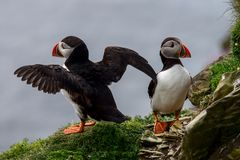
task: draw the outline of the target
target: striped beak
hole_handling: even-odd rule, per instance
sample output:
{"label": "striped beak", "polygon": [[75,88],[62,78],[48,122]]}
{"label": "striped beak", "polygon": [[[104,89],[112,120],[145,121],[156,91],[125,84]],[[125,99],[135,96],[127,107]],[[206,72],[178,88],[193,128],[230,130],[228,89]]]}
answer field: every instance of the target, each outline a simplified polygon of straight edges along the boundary
{"label": "striped beak", "polygon": [[182,49],[180,53],[179,52],[179,57],[182,58],[191,58],[191,54],[189,50],[186,46],[187,45],[182,44],[181,47],[182,45]]}
{"label": "striped beak", "polygon": [[63,57],[63,55],[59,52],[58,47],[59,44],[57,43],[53,48],[52,52],[52,56],[59,57]]}

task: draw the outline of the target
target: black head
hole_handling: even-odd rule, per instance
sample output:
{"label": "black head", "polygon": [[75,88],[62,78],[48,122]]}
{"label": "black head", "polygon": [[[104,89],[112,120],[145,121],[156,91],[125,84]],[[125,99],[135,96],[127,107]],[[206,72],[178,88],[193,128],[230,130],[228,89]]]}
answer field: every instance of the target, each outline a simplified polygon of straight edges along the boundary
{"label": "black head", "polygon": [[85,44],[84,41],[77,37],[73,36],[68,36],[66,37],[60,41],[66,43],[67,45],[71,47],[75,47],[79,45],[80,44]]}
{"label": "black head", "polygon": [[67,36],[54,46],[52,53],[53,56],[69,58],[75,58],[77,60],[84,60],[88,59],[88,50],[86,44],[85,45],[84,41],[77,37],[73,36]]}
{"label": "black head", "polygon": [[182,58],[191,57],[191,55],[188,49],[185,45],[182,44],[181,40],[175,37],[168,37],[162,42],[160,52],[160,56],[163,63],[163,67],[162,71],[167,69],[171,67],[176,64],[178,64],[182,65],[182,64],[179,58]]}
{"label": "black head", "polygon": [[181,40],[175,37],[169,37],[167,38],[163,41],[161,45],[160,54],[166,58],[172,59],[176,59],[183,58],[191,57],[190,51],[188,49],[184,44],[182,44]]}

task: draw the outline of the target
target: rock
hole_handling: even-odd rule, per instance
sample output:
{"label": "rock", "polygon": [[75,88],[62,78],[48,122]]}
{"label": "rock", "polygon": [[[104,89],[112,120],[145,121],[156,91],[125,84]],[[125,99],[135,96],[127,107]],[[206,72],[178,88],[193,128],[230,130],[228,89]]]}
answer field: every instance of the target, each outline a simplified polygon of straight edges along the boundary
{"label": "rock", "polygon": [[234,84],[234,90],[237,90],[240,86],[240,78],[238,78],[238,80],[237,78],[233,84]]}
{"label": "rock", "polygon": [[148,158],[152,159],[160,159],[162,157],[160,156],[153,155]]}
{"label": "rock", "polygon": [[227,95],[217,100],[211,104],[208,108],[204,110],[189,123],[186,127],[186,131],[183,140],[181,159],[183,160],[188,159],[208,159],[211,154],[215,151],[217,147],[229,141],[239,134],[240,132],[240,88],[235,87],[237,88]]}
{"label": "rock", "polygon": [[[191,120],[192,120],[192,116],[185,116],[187,117],[183,117],[179,118],[179,121],[184,122],[182,123],[187,122]],[[191,112],[193,112],[192,110]]]}
{"label": "rock", "polygon": [[208,107],[212,102],[212,98],[213,94],[211,93],[207,95],[201,99],[200,103],[199,108],[202,110]]}
{"label": "rock", "polygon": [[173,156],[174,154],[174,150],[172,149],[170,149],[167,155],[169,156]]}
{"label": "rock", "polygon": [[227,54],[220,57],[219,58],[219,59],[210,64],[198,74],[197,75],[193,77],[192,84],[190,87],[188,95],[188,98],[191,102],[194,105],[201,108],[204,108],[209,105],[209,100],[211,100],[212,99],[210,82],[211,74],[212,76],[211,67],[212,65],[225,59],[229,56],[231,55]]}
{"label": "rock", "polygon": [[210,85],[210,80],[211,72],[209,68],[208,67],[202,71],[193,78],[193,83],[190,88],[189,91],[188,95],[188,99],[190,100],[192,104],[196,106],[200,106],[200,101],[201,103],[202,98],[209,94],[211,90]]}
{"label": "rock", "polygon": [[140,153],[145,153],[149,154],[147,153],[159,155],[163,155],[163,153],[158,151],[146,150],[147,149],[142,149],[141,148]]}
{"label": "rock", "polygon": [[141,142],[143,146],[153,146],[157,144],[160,144],[163,140],[162,139],[155,137],[157,138],[149,137],[143,137],[142,139],[141,137]]}
{"label": "rock", "polygon": [[173,157],[178,157],[179,154],[181,150],[181,145],[179,145],[176,149],[175,154],[174,152]]}
{"label": "rock", "polygon": [[141,149],[139,155],[139,160],[148,160],[146,159],[153,160],[157,160],[161,159],[161,158],[163,155],[163,153],[161,152],[144,149]]}
{"label": "rock", "polygon": [[171,142],[171,140],[180,139],[180,137],[178,135],[170,133],[164,132],[165,133],[155,134],[155,136],[170,140]]}
{"label": "rock", "polygon": [[219,83],[216,89],[213,94],[213,101],[215,101],[225,96],[231,92],[235,89],[239,87],[240,83],[240,70],[236,70],[238,71],[230,72],[226,73],[222,75],[222,78]]}
{"label": "rock", "polygon": [[162,145],[158,145],[157,148],[160,149],[165,149],[169,148],[169,145],[165,144],[160,144]]}
{"label": "rock", "polygon": [[[142,135],[141,140],[142,148],[140,151],[139,155],[140,159],[145,159],[143,160],[150,159],[168,159],[172,157],[173,159],[179,153],[181,141],[183,134],[179,134],[180,129],[176,129],[179,131],[174,132],[173,133],[171,129],[169,132],[165,132],[160,134],[155,134],[151,131],[147,129]],[[189,116],[187,117],[183,117],[181,120],[185,122],[192,118]]]}
{"label": "rock", "polygon": [[142,146],[150,147],[151,146],[156,146],[158,144],[162,143],[163,141],[162,139],[157,137],[158,136],[155,136],[153,132],[149,130],[144,130],[146,131],[142,134],[141,141]]}
{"label": "rock", "polygon": [[239,149],[240,143],[240,134],[237,135],[239,136],[236,136],[233,140],[228,142],[229,143],[224,144],[216,149],[216,150],[211,156],[209,159],[209,160],[224,159],[235,160],[239,160],[240,158],[240,147]]}
{"label": "rock", "polygon": [[[139,159],[142,160],[159,160],[163,159],[170,160],[177,160],[179,156],[181,149],[181,143],[184,133],[184,129],[187,124],[193,119],[193,115],[195,114],[195,110],[190,110],[184,114],[182,114],[178,122],[171,127],[170,127],[169,131],[165,131],[164,133],[158,134],[154,134],[152,130],[153,130],[153,125],[147,125],[145,131],[142,135],[141,142],[141,151],[139,154]],[[181,122],[181,125],[177,123]]]}

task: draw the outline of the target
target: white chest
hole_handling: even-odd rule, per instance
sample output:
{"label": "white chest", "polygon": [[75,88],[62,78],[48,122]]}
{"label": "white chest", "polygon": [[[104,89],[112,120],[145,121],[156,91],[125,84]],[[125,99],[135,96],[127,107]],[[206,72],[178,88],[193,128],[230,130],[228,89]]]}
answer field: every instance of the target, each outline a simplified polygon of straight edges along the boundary
{"label": "white chest", "polygon": [[68,72],[69,70],[65,64],[63,64],[62,67],[66,69]]}
{"label": "white chest", "polygon": [[157,78],[157,86],[156,86],[154,94],[151,101],[151,106],[153,110],[153,111],[157,111],[165,113],[169,113],[181,109],[185,100],[191,83],[191,79],[189,74],[187,70],[183,67],[180,65],[175,65],[167,70],[158,73]]}
{"label": "white chest", "polygon": [[[82,119],[80,118],[84,119],[85,117],[84,113],[83,115],[82,109],[83,107],[79,104],[78,104],[73,101],[72,100],[70,95],[66,90],[62,89],[60,90],[61,92],[68,101],[70,102],[79,118]],[[63,64],[63,68],[64,68],[68,71],[70,70],[67,68],[65,64]]]}

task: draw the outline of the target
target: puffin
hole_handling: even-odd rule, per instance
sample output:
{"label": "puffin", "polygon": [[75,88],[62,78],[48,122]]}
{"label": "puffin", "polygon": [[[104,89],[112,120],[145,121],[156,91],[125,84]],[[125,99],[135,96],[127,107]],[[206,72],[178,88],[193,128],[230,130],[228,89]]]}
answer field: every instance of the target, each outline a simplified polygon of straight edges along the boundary
{"label": "puffin", "polygon": [[[192,79],[189,73],[183,65],[179,58],[190,58],[191,54],[188,48],[181,41],[181,40],[175,37],[169,37],[162,41],[160,52],[160,55],[163,66],[162,70],[157,74],[155,78],[151,80],[148,89],[148,95],[149,93],[151,107],[153,111],[154,121],[154,133],[157,134],[163,133],[165,131],[175,123],[182,124],[179,121],[180,112],[184,103],[187,98],[188,91],[192,82]],[[168,114],[173,112],[175,115],[175,120],[168,122],[162,122],[158,119],[158,115],[164,114]]]}
{"label": "puffin", "polygon": [[[113,82],[118,82],[121,78],[126,70],[127,66],[130,65],[143,72],[151,78],[155,78],[156,74],[152,67],[149,64],[147,60],[131,49],[115,46],[110,46],[105,48],[103,58],[100,62],[92,62],[89,58],[88,48],[82,39],[74,36],[68,36],[64,38],[53,47],[52,56],[58,57],[62,57],[66,59],[63,66],[54,64],[46,65],[40,64],[28,65],[18,68],[14,73],[17,77],[21,77],[21,80],[35,87],[40,91],[51,94],[55,94],[61,92],[69,101],[72,104],[77,115],[80,119],[80,123],[64,129],[64,134],[71,134],[84,132],[84,126],[91,126],[95,125],[96,121],[109,121],[119,123],[121,123],[129,119],[129,118],[119,111],[116,104],[113,96],[108,86]],[[87,121],[88,117],[89,117],[95,120]]]}

